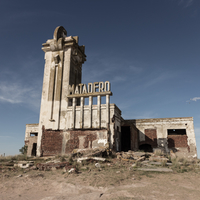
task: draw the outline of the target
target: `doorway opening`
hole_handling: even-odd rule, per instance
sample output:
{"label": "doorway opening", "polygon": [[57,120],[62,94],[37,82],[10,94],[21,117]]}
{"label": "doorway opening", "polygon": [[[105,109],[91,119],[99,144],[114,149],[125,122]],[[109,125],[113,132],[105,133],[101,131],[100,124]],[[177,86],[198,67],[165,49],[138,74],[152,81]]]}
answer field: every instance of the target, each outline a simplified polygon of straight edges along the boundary
{"label": "doorway opening", "polygon": [[38,143],[33,143],[32,152],[31,151],[31,156],[36,156],[37,144]]}
{"label": "doorway opening", "polygon": [[122,126],[121,129],[121,151],[126,151],[131,150],[131,137],[130,130],[130,126]]}

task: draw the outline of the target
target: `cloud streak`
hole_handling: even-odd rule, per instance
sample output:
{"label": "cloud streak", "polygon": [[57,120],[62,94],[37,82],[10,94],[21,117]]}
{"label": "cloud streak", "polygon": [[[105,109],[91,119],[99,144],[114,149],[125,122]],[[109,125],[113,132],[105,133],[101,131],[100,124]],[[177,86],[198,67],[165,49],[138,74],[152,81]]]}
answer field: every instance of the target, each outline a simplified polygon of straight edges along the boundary
{"label": "cloud streak", "polygon": [[9,82],[0,82],[0,102],[8,103],[13,104],[18,104],[22,103],[29,104],[30,106],[34,108],[38,108],[39,107],[40,95],[40,91],[39,93],[38,88],[36,88],[33,86],[31,86],[23,85],[18,82],[11,83]]}
{"label": "cloud streak", "polygon": [[186,8],[190,6],[194,3],[194,0],[180,0],[178,4],[179,5],[184,5],[185,9]]}
{"label": "cloud streak", "polygon": [[195,101],[200,100],[200,97],[195,97],[190,99],[191,101]]}

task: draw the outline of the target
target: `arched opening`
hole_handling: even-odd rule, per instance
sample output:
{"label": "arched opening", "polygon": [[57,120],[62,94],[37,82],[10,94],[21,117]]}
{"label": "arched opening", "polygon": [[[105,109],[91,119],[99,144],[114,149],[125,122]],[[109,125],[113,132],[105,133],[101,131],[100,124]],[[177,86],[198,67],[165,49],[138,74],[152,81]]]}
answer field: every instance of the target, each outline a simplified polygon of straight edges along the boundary
{"label": "arched opening", "polygon": [[143,144],[139,146],[139,150],[141,150],[145,152],[153,152],[152,146],[148,144]]}

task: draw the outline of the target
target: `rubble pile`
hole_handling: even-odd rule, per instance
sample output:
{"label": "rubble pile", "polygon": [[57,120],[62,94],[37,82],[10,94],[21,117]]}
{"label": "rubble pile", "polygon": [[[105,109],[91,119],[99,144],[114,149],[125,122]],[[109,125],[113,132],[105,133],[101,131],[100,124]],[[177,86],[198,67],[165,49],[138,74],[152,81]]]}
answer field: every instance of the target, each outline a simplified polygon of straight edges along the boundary
{"label": "rubble pile", "polygon": [[[152,153],[148,152],[135,152],[137,151],[119,152],[115,153],[107,148],[99,148],[95,149],[74,149],[72,153],[67,156],[56,156],[37,158],[26,158],[32,160],[26,161],[22,161],[12,160],[8,161],[0,162],[0,172],[11,171],[16,171],[20,168],[27,170],[34,170],[45,171],[63,169],[63,172],[74,173],[74,172],[78,173],[78,165],[82,164],[82,168],[86,167],[87,170],[89,168],[83,165],[94,163],[93,165],[101,171],[101,166],[105,166],[114,167],[118,163],[132,167],[138,170],[148,171],[169,172],[173,172],[174,166],[178,169],[184,169],[184,167],[192,165],[194,166],[194,163],[196,163],[194,168],[200,168],[200,164],[198,160],[189,161],[185,159],[181,161],[180,159],[176,158],[173,152],[169,154],[165,154],[156,152]],[[108,164],[102,164],[106,162]]]}
{"label": "rubble pile", "polygon": [[131,150],[127,152],[120,152],[116,153],[117,157],[117,159],[121,160],[122,161],[138,162],[142,162],[145,161],[145,163],[152,161],[155,162],[160,162],[160,164],[163,162],[171,162],[168,157],[169,156],[162,154],[164,155],[157,155],[153,153],[148,152],[144,153],[146,152],[139,152],[131,151]]}

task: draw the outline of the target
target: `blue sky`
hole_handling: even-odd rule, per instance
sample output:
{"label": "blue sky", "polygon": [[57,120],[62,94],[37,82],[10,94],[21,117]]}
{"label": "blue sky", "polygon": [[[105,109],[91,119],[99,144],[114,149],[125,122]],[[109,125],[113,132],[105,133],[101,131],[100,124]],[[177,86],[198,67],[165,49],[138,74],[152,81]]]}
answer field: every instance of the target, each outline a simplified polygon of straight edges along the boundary
{"label": "blue sky", "polygon": [[48,0],[33,1],[16,0],[0,1],[0,53],[1,57],[0,70],[0,154],[13,155],[19,153],[19,149],[24,145],[25,125],[29,123],[38,123],[44,64],[44,53],[41,49],[43,43],[52,38],[54,30],[57,26],[63,25],[67,31],[67,35],[79,36],[79,44],[86,46],[87,60],[83,66],[82,83],[110,80],[113,94],[110,102],[116,104],[122,111],[122,115],[125,119],[179,117],[194,117],[194,124],[198,153],[200,155],[200,66],[200,1],[196,0],[105,0],[98,1],[86,0],[69,1],[65,0],[56,1]]}

